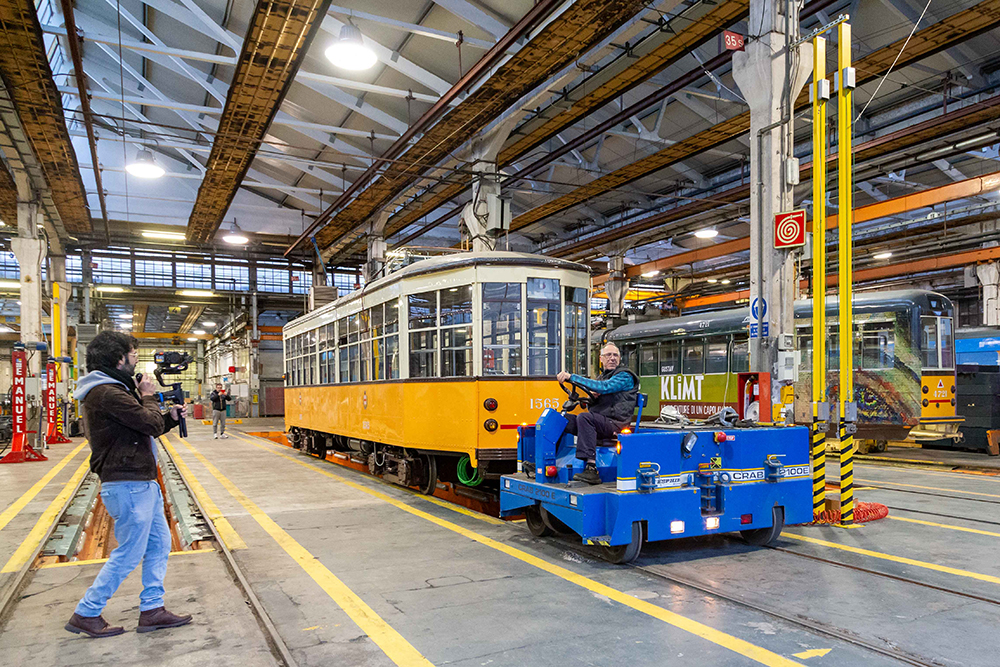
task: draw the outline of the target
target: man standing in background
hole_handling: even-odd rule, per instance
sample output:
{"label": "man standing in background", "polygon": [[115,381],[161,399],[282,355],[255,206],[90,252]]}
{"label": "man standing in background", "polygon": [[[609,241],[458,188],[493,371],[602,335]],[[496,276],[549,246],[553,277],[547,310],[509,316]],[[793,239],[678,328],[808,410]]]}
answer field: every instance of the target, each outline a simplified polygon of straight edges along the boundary
{"label": "man standing in background", "polygon": [[213,410],[213,436],[215,439],[222,438],[229,438],[225,435],[226,417],[226,403],[233,400],[221,383],[217,383],[214,391],[210,394]]}

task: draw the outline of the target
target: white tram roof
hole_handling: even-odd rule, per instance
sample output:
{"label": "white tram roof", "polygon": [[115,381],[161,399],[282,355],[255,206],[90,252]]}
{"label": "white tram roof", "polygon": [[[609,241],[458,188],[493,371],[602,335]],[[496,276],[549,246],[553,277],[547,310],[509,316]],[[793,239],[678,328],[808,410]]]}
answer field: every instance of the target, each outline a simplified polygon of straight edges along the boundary
{"label": "white tram roof", "polygon": [[526,253],[499,251],[490,252],[458,252],[437,257],[422,259],[397,270],[310,312],[286,324],[284,328],[297,325],[306,319],[315,317],[397,282],[406,279],[438,272],[450,271],[475,266],[501,266],[534,267],[569,271],[590,274],[590,268],[583,264],[553,257]]}

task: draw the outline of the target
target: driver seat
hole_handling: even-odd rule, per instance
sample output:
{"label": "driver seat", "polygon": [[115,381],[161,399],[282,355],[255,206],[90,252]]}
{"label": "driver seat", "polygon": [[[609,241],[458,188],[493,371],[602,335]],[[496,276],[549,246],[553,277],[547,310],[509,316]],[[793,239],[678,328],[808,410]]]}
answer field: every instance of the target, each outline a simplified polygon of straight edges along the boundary
{"label": "driver seat", "polygon": [[[638,393],[636,402],[638,411],[634,425],[631,430],[633,431],[637,430],[641,420],[643,409],[648,403],[648,395],[644,393]],[[619,443],[617,437],[598,440],[597,445],[598,448],[605,447],[617,447]]]}

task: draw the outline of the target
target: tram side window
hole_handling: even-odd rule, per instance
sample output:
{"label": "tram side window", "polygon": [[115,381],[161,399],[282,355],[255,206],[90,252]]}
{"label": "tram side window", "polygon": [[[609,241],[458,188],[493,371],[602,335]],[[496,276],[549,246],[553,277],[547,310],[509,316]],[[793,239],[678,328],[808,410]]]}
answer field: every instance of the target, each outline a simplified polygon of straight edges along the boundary
{"label": "tram side window", "polygon": [[349,353],[348,340],[348,318],[340,318],[338,325],[338,336],[337,338],[340,367],[339,376],[339,382],[345,383],[350,381]]}
{"label": "tram side window", "polygon": [[348,382],[356,382],[360,381],[360,350],[359,346],[361,313],[356,313],[347,317],[348,325],[348,365],[349,369]]}
{"label": "tram side window", "polygon": [[588,318],[588,290],[584,288],[564,287],[565,371],[585,375],[587,371],[587,339],[589,327]]}
{"label": "tram side window", "polygon": [[728,372],[728,337],[722,336],[708,338],[706,345],[706,367],[705,372],[708,374],[720,374]]}
{"label": "tram side window", "polygon": [[890,369],[894,367],[894,351],[895,325],[891,322],[867,322],[862,325],[861,335],[862,341],[862,359],[861,367],[865,369]]}
{"label": "tram side window", "polygon": [[953,333],[953,322],[951,317],[941,317],[939,321],[940,348],[941,350],[941,367],[945,369],[951,369],[955,367],[955,357]]}
{"label": "tram side window", "polygon": [[684,341],[683,346],[683,372],[685,375],[692,374],[703,374],[705,369],[704,358],[704,341],[700,339]]}
{"label": "tram side window", "polygon": [[305,383],[311,385],[316,383],[318,379],[317,358],[317,348],[318,330],[313,330],[306,333],[307,341],[305,353],[306,379]]}
{"label": "tram side window", "polygon": [[440,327],[442,364],[441,373],[442,377],[463,377],[472,375],[472,285],[444,289],[440,291]]}
{"label": "tram side window", "polygon": [[399,300],[395,299],[384,304],[385,312],[384,330],[385,334],[384,343],[385,379],[398,379],[400,375],[399,352]]}
{"label": "tram side window", "polygon": [[638,346],[633,344],[623,344],[619,346],[621,355],[620,365],[627,368],[638,375],[639,367],[638,358],[639,360]]}
{"label": "tram side window", "polygon": [[336,323],[332,322],[327,325],[327,383],[330,384],[336,383]]}
{"label": "tram side window", "polygon": [[656,344],[644,344],[639,347],[639,375],[645,377],[658,375],[658,352]]}
{"label": "tram side window", "polygon": [[521,375],[521,283],[482,283],[483,375]]}
{"label": "tram side window", "polygon": [[325,324],[318,329],[319,370],[319,376],[318,380],[320,384],[327,384],[328,380],[327,367],[328,354],[327,349],[328,343],[327,338],[328,330]]}
{"label": "tram side window", "polygon": [[408,306],[409,338],[410,353],[409,355],[410,377],[437,377],[437,292],[431,291],[422,293],[409,295],[407,299]]}
{"label": "tram side window", "polygon": [[369,322],[371,333],[371,346],[372,380],[381,380],[385,379],[384,322],[384,304],[380,304],[369,309]]}
{"label": "tram side window", "polygon": [[560,354],[560,282],[554,279],[527,278],[527,317],[528,353],[527,374],[533,376],[555,375],[558,371],[558,362]]}
{"label": "tram side window", "polygon": [[680,371],[680,345],[679,341],[670,341],[659,344],[659,375],[677,375]]}
{"label": "tram side window", "polygon": [[730,372],[734,373],[749,372],[749,352],[748,339],[744,337],[733,338],[732,352],[730,360]]}
{"label": "tram side window", "polygon": [[373,380],[372,371],[372,340],[371,317],[371,308],[358,313],[359,323],[360,357],[360,381],[365,382]]}

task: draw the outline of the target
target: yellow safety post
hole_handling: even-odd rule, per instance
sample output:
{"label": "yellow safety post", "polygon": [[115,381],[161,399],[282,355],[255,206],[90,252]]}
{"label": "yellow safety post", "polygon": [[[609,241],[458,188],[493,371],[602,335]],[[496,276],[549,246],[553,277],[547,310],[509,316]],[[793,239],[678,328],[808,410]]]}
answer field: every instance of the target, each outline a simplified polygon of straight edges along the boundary
{"label": "yellow safety post", "polygon": [[826,231],[826,101],[829,97],[828,83],[826,79],[826,39],[817,35],[813,41],[813,93],[812,97],[813,127],[813,225],[812,232],[813,254],[812,334],[813,342],[812,367],[812,392],[813,414],[812,437],[813,491],[814,514],[818,514],[825,510],[826,488],[825,468],[827,419],[829,410],[821,419],[819,405],[827,401],[826,354],[826,319],[825,315],[826,267],[825,235]]}
{"label": "yellow safety post", "polygon": [[840,484],[841,524],[850,525],[854,520],[853,475],[854,415],[849,413],[849,407],[853,402],[853,324],[852,299],[853,273],[852,226],[853,213],[852,178],[852,131],[853,109],[852,105],[853,71],[851,65],[851,27],[846,21],[839,25],[838,40],[838,156],[839,289],[839,386],[840,418],[839,428],[840,448]]}
{"label": "yellow safety post", "polygon": [[52,306],[51,310],[52,314],[52,357],[60,357],[62,352],[61,329],[60,323],[61,311],[59,303],[59,284],[53,281],[52,286]]}

